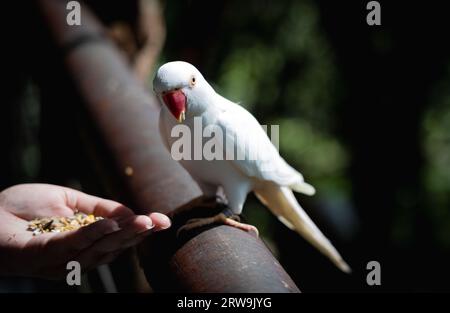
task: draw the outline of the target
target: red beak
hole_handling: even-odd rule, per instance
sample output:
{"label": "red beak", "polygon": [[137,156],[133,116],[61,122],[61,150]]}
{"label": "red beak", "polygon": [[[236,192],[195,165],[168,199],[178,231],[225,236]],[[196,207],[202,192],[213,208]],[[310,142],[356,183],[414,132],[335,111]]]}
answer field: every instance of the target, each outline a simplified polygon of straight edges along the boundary
{"label": "red beak", "polygon": [[167,92],[162,95],[162,98],[164,102],[170,111],[176,119],[180,122],[184,121],[185,117],[186,105],[186,97],[182,91],[178,89],[179,90],[175,90]]}

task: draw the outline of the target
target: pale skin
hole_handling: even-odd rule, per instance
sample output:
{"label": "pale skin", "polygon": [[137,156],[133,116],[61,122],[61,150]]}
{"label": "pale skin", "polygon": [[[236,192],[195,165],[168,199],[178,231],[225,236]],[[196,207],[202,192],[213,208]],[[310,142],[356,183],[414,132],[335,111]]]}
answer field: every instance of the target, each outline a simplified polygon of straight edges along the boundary
{"label": "pale skin", "polygon": [[[13,186],[0,192],[0,275],[36,277],[50,279],[63,279],[67,273],[66,264],[70,261],[79,261],[82,271],[86,272],[102,264],[109,263],[123,251],[141,242],[147,236],[153,232],[169,228],[171,224],[169,217],[159,213],[153,213],[149,215],[136,215],[132,210],[117,202],[93,196],[68,188],[54,185],[40,184],[25,184]],[[76,230],[59,233],[46,233],[34,236],[31,231],[27,231],[28,221],[37,217],[56,216],[71,216],[75,210],[86,213],[106,218]]]}

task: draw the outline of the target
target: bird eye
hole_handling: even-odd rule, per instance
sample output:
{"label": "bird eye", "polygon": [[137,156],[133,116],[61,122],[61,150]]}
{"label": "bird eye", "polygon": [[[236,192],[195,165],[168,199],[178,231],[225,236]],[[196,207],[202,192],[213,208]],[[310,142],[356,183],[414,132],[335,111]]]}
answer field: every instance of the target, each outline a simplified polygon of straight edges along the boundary
{"label": "bird eye", "polygon": [[196,82],[196,80],[195,76],[193,76],[190,81],[190,84],[191,88],[195,86]]}

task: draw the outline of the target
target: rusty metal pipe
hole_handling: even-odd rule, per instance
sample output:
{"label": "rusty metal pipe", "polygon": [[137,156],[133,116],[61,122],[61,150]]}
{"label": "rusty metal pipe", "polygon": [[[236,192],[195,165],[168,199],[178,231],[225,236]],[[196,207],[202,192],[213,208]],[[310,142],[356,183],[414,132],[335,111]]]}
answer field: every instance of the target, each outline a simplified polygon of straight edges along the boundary
{"label": "rusty metal pipe", "polygon": [[[67,70],[72,79],[100,134],[115,162],[119,177],[123,180],[137,212],[146,213],[153,211],[169,213],[201,194],[199,189],[182,167],[172,159],[160,140],[158,128],[159,107],[155,99],[134,76],[126,62],[114,46],[103,35],[104,29],[86,6],[82,3],[81,26],[68,26],[66,22],[66,1],[56,0],[38,0],[39,7],[57,46],[62,51]],[[147,276],[155,291],[220,292],[299,292],[296,285],[261,241],[240,230],[226,226],[218,226],[205,231],[182,243],[170,231],[140,248],[151,253],[151,258],[146,258],[144,253],[141,261]]]}

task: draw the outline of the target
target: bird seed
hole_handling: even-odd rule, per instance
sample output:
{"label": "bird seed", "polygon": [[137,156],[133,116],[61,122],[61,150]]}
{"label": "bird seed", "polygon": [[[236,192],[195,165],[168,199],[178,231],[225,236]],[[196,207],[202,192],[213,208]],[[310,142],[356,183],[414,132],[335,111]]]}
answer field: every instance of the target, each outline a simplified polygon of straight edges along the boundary
{"label": "bird seed", "polygon": [[38,218],[34,219],[29,222],[27,230],[32,232],[34,236],[40,234],[51,232],[62,232],[74,230],[86,226],[95,222],[103,219],[102,217],[91,214],[87,214],[80,212],[75,212],[73,216],[49,217]]}

